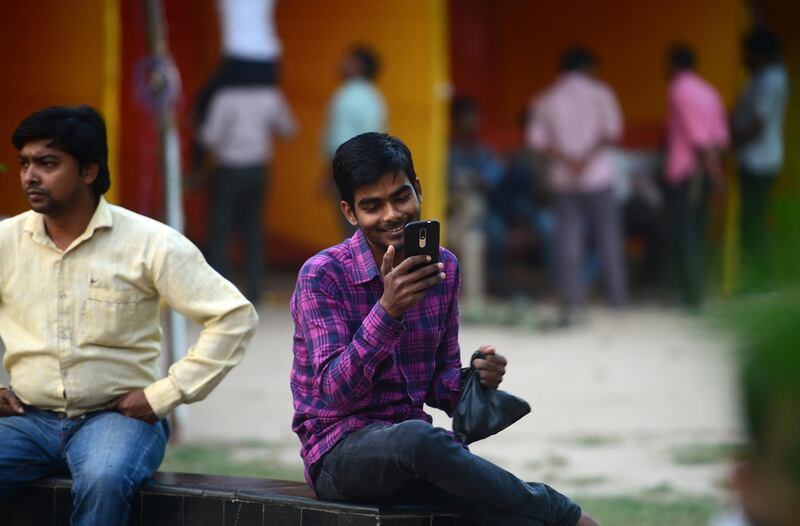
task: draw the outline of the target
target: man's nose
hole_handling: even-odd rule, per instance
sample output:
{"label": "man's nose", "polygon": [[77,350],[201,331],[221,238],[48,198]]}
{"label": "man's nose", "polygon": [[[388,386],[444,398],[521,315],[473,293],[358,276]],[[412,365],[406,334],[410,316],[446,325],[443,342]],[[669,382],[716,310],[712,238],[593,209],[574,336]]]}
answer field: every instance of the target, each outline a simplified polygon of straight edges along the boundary
{"label": "man's nose", "polygon": [[38,173],[33,164],[29,164],[28,166],[21,168],[21,178],[24,185],[27,186],[32,183],[38,182]]}
{"label": "man's nose", "polygon": [[398,220],[402,216],[402,212],[398,208],[391,204],[388,204],[385,210],[383,221],[386,222],[392,222]]}

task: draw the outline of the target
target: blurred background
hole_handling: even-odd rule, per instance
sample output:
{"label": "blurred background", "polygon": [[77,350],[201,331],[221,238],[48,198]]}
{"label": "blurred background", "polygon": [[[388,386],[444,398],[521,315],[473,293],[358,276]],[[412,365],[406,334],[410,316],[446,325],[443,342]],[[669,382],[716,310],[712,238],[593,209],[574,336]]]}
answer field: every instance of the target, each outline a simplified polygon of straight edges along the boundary
{"label": "blurred background", "polygon": [[[184,232],[208,255],[212,251],[215,207],[238,207],[215,202],[214,175],[225,156],[203,128],[214,116],[214,96],[230,84],[266,86],[281,96],[281,107],[255,128],[273,127],[269,150],[257,163],[265,177],[257,229],[224,230],[225,273],[258,303],[263,322],[246,359],[207,401],[190,407],[164,469],[302,478],[298,444],[290,429],[292,406],[288,387],[292,326],[287,307],[297,269],[308,257],[347,236],[330,183],[330,161],[339,109],[350,115],[346,95],[364,102],[372,128],[396,135],[409,145],[424,191],[423,217],[439,219],[464,268],[463,348],[465,357],[481,344],[494,343],[511,361],[505,388],[530,400],[535,412],[510,429],[475,446],[474,450],[530,479],[543,480],[573,495],[602,521],[619,524],[702,524],[730,505],[729,460],[745,437],[737,396],[734,338],[715,314],[738,302],[760,301],[787,289],[800,268],[800,77],[800,3],[784,0],[567,1],[552,3],[525,0],[269,1],[162,0],[164,39],[159,40],[144,0],[95,0],[19,2],[0,0],[0,136],[8,138],[21,119],[36,109],[55,104],[89,104],[101,110],[108,123],[112,184],[108,200],[157,219],[167,219],[164,129],[172,125],[177,134]],[[769,28],[782,42],[780,58],[789,78],[781,140],[786,152],[763,212],[766,268],[743,256],[739,144],[716,145],[727,184],[704,204],[708,219],[701,234],[704,302],[683,302],[670,268],[673,249],[664,170],[669,113],[667,51],[678,42],[693,50],[696,73],[717,92],[727,113],[734,114],[755,71],[745,65],[742,38],[756,28]],[[601,292],[607,271],[602,248],[587,226],[585,253],[576,276],[587,290],[586,299],[569,306],[559,278],[557,194],[548,182],[553,156],[530,139],[539,102],[560,77],[564,52],[577,46],[592,53],[593,75],[615,94],[622,119],[613,150],[613,193],[618,214],[626,293],[618,304]],[[8,139],[0,147],[0,216],[10,216],[28,209],[16,175],[16,153]],[[236,59],[267,63],[269,75],[234,81],[226,65]],[[346,94],[354,78],[368,84],[369,95]],[[237,56],[250,37],[258,56]],[[260,242],[257,258],[246,241],[255,235]],[[199,329],[189,325],[189,341]],[[450,426],[442,414],[436,423]]]}

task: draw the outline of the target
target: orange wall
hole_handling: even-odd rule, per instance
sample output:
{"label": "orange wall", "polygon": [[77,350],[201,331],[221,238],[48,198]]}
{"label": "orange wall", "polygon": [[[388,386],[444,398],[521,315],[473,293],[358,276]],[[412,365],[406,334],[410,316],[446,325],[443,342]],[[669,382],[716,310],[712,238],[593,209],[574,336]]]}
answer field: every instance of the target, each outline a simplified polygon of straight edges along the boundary
{"label": "orange wall", "polygon": [[322,190],[328,168],[321,151],[323,122],[327,103],[339,83],[336,68],[347,48],[354,43],[362,42],[373,46],[382,58],[383,65],[378,84],[385,96],[389,110],[389,131],[404,140],[412,151],[416,168],[425,188],[426,215],[439,217],[443,215],[442,184],[444,133],[444,100],[436,96],[436,88],[444,79],[446,55],[444,47],[444,0],[406,0],[402,2],[366,2],[355,0],[293,0],[279,2],[277,15],[279,34],[284,46],[282,66],[282,85],[300,123],[300,137],[279,146],[273,172],[273,184],[267,208],[268,225],[276,236],[293,239],[315,250],[339,240],[339,222],[330,199]]}
{"label": "orange wall", "polygon": [[[627,139],[637,144],[654,144],[657,140],[663,119],[665,82],[664,52],[673,41],[685,41],[697,51],[700,73],[720,89],[727,103],[733,103],[742,75],[739,57],[739,37],[746,23],[744,3],[739,0],[679,0],[648,2],[637,0],[569,0],[558,2],[532,2],[525,0],[461,0],[450,3],[453,20],[451,55],[453,80],[456,91],[478,96],[485,108],[488,139],[503,148],[517,141],[517,116],[533,95],[543,89],[556,76],[558,59],[565,48],[573,44],[584,45],[595,51],[599,58],[599,75],[615,89],[620,100],[629,132]],[[475,30],[491,47],[490,58],[465,52]]]}
{"label": "orange wall", "polygon": [[33,111],[49,105],[86,103],[99,108],[103,102],[103,83],[104,79],[103,56],[104,39],[103,28],[103,0],[82,0],[78,2],[51,1],[43,2],[14,2],[12,9],[7,2],[0,9],[0,99],[0,161],[8,167],[8,172],[0,175],[0,215],[12,215],[26,210],[28,206],[19,187],[17,154],[10,142],[11,134],[22,119]]}

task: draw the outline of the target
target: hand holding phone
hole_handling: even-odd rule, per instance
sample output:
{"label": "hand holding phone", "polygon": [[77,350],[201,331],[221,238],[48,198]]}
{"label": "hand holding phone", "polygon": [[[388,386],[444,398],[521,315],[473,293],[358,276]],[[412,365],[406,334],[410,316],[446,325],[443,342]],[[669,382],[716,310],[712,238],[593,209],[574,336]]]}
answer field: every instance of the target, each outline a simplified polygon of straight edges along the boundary
{"label": "hand holding phone", "polygon": [[381,267],[381,272],[384,278],[384,292],[379,303],[389,315],[399,320],[404,313],[424,298],[428,290],[442,282],[446,277],[442,271],[444,266],[439,262],[439,224],[435,221],[423,221],[406,224],[404,239],[403,261],[396,267],[392,266],[395,254],[395,246],[390,246],[384,255]]}

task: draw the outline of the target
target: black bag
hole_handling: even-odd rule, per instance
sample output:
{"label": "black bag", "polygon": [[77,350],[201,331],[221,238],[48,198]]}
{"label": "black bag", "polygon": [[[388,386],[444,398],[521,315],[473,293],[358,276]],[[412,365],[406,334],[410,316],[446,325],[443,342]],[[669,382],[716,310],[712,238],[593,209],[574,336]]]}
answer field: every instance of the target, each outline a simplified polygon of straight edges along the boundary
{"label": "black bag", "polygon": [[470,366],[462,383],[462,390],[460,399],[454,412],[452,426],[454,434],[462,443],[468,444],[495,434],[508,427],[531,411],[530,405],[525,401],[504,391],[484,387],[480,384],[479,375],[471,363],[477,358],[486,358],[485,354],[476,350],[470,361]]}

